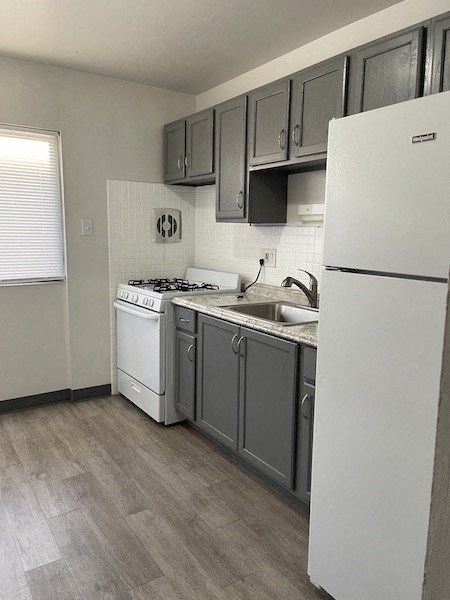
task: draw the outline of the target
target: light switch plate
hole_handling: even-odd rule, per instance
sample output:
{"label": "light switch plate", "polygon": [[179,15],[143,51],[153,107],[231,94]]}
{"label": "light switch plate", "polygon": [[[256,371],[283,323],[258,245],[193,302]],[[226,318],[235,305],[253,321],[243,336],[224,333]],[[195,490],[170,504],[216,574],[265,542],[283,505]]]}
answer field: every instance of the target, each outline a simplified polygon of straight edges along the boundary
{"label": "light switch plate", "polygon": [[82,236],[92,236],[93,234],[93,220],[90,218],[83,218],[82,221]]}

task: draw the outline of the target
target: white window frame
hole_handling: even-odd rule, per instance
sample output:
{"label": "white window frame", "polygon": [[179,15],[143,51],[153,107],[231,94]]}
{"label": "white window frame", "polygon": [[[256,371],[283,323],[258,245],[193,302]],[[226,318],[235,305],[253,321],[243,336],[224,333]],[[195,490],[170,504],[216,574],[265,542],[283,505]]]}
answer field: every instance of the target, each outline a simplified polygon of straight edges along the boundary
{"label": "white window frame", "polygon": [[20,279],[0,281],[0,287],[6,287],[53,284],[58,283],[65,283],[67,280],[67,262],[66,239],[65,208],[63,170],[62,147],[62,136],[60,131],[56,130],[38,128],[30,126],[22,126],[10,124],[0,123],[0,130],[7,130],[27,133],[52,135],[56,137],[58,149],[59,173],[59,184],[61,208],[62,220],[61,218],[62,228],[62,249],[63,276],[57,278],[27,279]]}

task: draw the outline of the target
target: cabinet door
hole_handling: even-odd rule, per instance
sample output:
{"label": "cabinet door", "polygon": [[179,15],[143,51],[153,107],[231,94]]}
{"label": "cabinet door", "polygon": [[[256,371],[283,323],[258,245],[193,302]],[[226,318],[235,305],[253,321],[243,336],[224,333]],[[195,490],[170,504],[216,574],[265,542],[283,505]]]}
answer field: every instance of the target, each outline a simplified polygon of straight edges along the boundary
{"label": "cabinet door", "polygon": [[237,346],[239,327],[220,320],[200,315],[198,323],[198,339],[199,347],[197,369],[198,376],[197,397],[197,422],[199,426],[230,448],[237,449],[238,399],[238,369]]}
{"label": "cabinet door", "polygon": [[314,412],[315,387],[304,382],[301,397],[300,408],[298,412],[297,443],[296,490],[296,495],[307,504],[310,504],[311,481],[312,459]]}
{"label": "cabinet door", "polygon": [[185,149],[185,121],[182,120],[169,124],[164,127],[164,181],[169,182],[183,179],[185,175],[184,153]]}
{"label": "cabinet door", "polygon": [[450,14],[433,19],[431,31],[433,48],[433,65],[431,83],[431,93],[436,93],[450,90]]}
{"label": "cabinet door", "polygon": [[330,119],[344,117],[345,103],[345,86],[347,57],[339,57],[301,72],[294,76],[292,83],[291,117],[290,124],[291,137],[290,146],[290,158],[296,158],[306,155],[327,152],[328,128]]}
{"label": "cabinet door", "polygon": [[249,165],[255,165],[286,160],[288,143],[290,80],[284,80],[252,92],[249,96]]}
{"label": "cabinet door", "polygon": [[196,340],[194,336],[185,333],[178,330],[176,332],[176,408],[190,419],[195,419],[195,352]]}
{"label": "cabinet door", "polygon": [[254,331],[242,327],[241,334],[243,338],[239,348],[240,358],[240,391],[239,452],[249,461],[285,487],[292,489],[293,479],[294,440],[297,379],[297,344]]}
{"label": "cabinet door", "polygon": [[398,34],[355,51],[350,58],[349,114],[370,110],[408,100],[418,97],[422,92],[423,68],[423,26],[409,32]]}
{"label": "cabinet door", "polygon": [[186,154],[185,158],[186,174],[187,177],[195,177],[213,173],[213,140],[214,112],[212,108],[198,113],[186,119]]}
{"label": "cabinet door", "polygon": [[215,119],[216,140],[215,144],[216,168],[216,220],[236,219],[245,217],[246,190],[246,97],[240,97],[225,103],[216,108]]}

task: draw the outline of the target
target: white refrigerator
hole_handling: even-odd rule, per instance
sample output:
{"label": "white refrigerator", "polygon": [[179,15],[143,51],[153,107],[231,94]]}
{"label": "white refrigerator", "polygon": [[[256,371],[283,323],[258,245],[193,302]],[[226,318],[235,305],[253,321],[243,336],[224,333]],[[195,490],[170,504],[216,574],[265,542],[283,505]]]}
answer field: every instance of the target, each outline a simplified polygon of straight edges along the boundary
{"label": "white refrigerator", "polygon": [[429,518],[450,257],[450,91],[330,122],[324,238],[324,271],[322,276],[315,415],[310,526],[309,577],[337,600],[421,600]]}

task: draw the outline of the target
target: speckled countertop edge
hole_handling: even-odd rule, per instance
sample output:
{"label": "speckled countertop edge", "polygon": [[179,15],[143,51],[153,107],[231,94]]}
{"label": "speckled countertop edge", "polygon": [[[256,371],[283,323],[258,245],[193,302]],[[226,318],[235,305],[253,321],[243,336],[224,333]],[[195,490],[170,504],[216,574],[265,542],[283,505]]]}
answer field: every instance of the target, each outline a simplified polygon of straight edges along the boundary
{"label": "speckled countertop edge", "polygon": [[260,284],[244,293],[244,298],[239,299],[237,294],[207,294],[195,296],[180,296],[172,298],[171,302],[175,305],[191,309],[197,312],[222,319],[235,324],[244,326],[288,340],[316,347],[318,342],[318,323],[289,326],[282,326],[245,315],[226,310],[224,306],[283,300],[300,304],[306,305],[306,298],[301,292]]}

